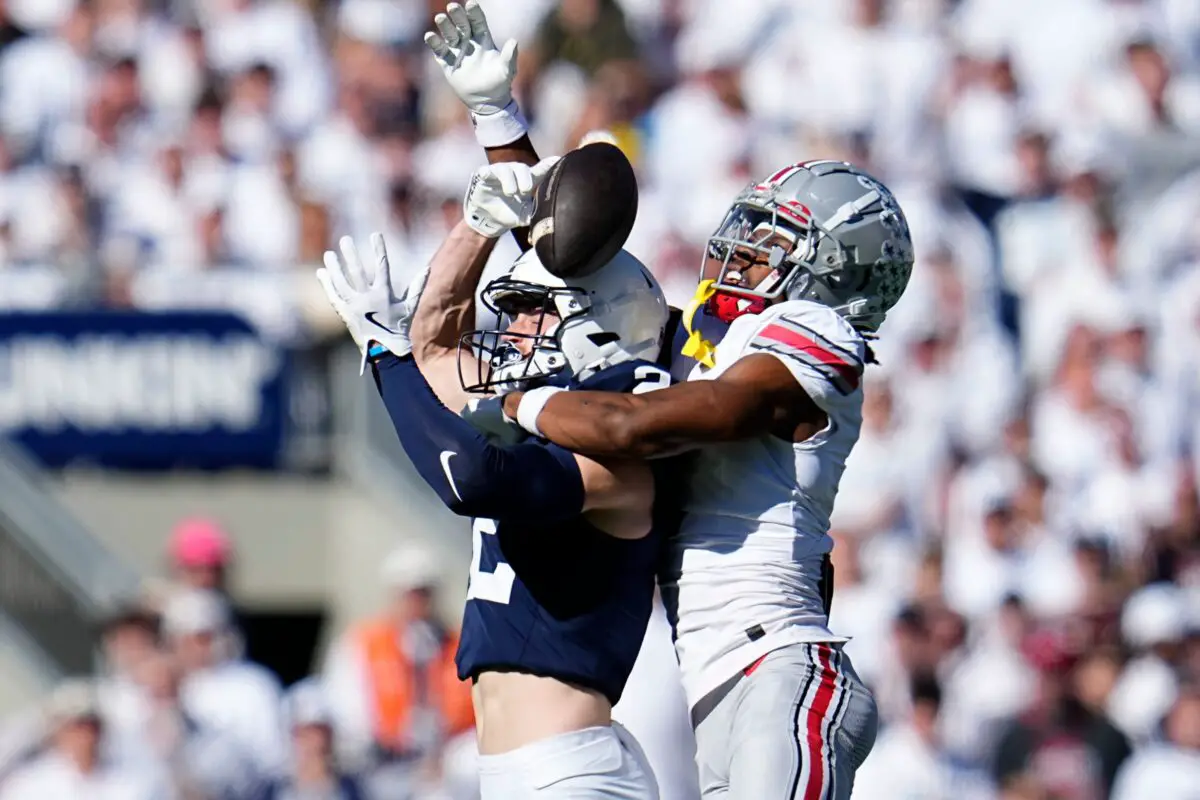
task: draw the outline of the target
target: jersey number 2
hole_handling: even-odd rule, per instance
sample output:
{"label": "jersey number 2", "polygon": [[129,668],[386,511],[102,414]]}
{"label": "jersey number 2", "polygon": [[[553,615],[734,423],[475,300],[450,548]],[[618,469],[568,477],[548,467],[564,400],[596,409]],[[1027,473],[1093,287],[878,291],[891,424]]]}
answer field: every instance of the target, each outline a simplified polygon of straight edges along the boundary
{"label": "jersey number 2", "polygon": [[635,383],[631,391],[632,394],[640,394],[664,388],[670,385],[670,375],[664,370],[658,367],[646,365],[636,367],[634,374]]}
{"label": "jersey number 2", "polygon": [[481,563],[484,535],[496,535],[498,525],[494,519],[476,518],[472,525],[472,553],[467,600],[475,599],[504,604],[509,604],[516,573],[510,565],[502,561],[498,561],[493,572],[485,572],[481,570]]}

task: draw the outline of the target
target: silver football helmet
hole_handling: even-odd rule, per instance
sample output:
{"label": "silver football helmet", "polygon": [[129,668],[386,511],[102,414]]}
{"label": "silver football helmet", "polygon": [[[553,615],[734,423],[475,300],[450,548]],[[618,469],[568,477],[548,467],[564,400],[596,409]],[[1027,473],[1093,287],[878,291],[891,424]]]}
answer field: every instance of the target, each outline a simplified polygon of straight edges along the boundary
{"label": "silver football helmet", "polygon": [[[547,272],[532,248],[517,259],[509,273],[488,283],[479,297],[483,304],[500,319],[497,328],[471,331],[462,335],[459,347],[459,378],[466,391],[496,393],[528,388],[549,379],[586,378],[603,368],[634,359],[658,359],[669,312],[663,291],[649,270],[634,256],[623,250],[592,275],[564,280]],[[541,314],[534,333],[515,333],[508,328],[520,313]],[[463,357],[470,353],[478,364],[476,375],[467,375],[472,360]],[[522,353],[514,341],[521,339],[529,341],[528,353]]]}
{"label": "silver football helmet", "polygon": [[[811,161],[788,166],[740,193],[717,232],[709,239],[702,278],[715,278],[715,292],[709,302],[713,314],[727,321],[747,313],[757,313],[779,298],[811,300],[830,307],[859,329],[874,332],[905,291],[915,259],[908,223],[893,194],[879,181],[851,163],[836,161]],[[751,285],[747,277],[750,272],[767,273]]]}

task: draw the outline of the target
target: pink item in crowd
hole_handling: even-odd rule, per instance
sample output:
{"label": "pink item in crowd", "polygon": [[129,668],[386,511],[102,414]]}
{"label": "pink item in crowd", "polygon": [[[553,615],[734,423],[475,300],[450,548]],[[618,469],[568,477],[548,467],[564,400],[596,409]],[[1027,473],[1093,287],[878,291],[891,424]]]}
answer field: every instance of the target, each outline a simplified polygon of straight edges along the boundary
{"label": "pink item in crowd", "polygon": [[231,554],[231,549],[228,537],[218,523],[211,519],[202,517],[186,518],[178,523],[173,530],[169,548],[172,559],[180,567],[212,567],[221,566],[227,563]]}

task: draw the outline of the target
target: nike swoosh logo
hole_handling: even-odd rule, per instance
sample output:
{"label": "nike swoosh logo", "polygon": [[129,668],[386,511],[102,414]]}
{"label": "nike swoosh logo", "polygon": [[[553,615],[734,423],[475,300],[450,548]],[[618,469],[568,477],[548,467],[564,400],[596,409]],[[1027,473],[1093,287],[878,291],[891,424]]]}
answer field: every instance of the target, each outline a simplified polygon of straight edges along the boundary
{"label": "nike swoosh logo", "polygon": [[456,497],[460,502],[463,500],[457,487],[449,465],[450,459],[458,454],[452,451],[447,450],[441,452],[440,457],[441,466],[450,486]]}
{"label": "nike swoosh logo", "polygon": [[390,334],[394,334],[398,333],[375,319],[376,312],[370,311],[365,314],[364,317],[367,321],[379,328]]}

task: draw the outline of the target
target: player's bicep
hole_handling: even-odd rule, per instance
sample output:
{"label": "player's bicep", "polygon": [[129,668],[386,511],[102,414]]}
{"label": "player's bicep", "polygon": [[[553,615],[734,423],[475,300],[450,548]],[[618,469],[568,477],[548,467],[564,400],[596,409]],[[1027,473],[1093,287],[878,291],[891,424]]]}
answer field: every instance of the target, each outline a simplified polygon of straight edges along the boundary
{"label": "player's bicep", "polygon": [[735,441],[770,431],[774,427],[777,410],[786,407],[786,395],[804,396],[788,372],[768,358],[758,359],[752,358],[737,364],[717,380],[688,382],[632,399],[633,405],[613,422],[613,431],[630,451],[646,457],[667,456],[708,444]]}
{"label": "player's bicep", "polygon": [[640,538],[650,532],[651,512],[654,500],[654,477],[648,466],[641,462],[609,460],[604,463],[576,454],[575,459],[582,477],[585,495],[584,512],[590,522],[611,535],[621,538]]}
{"label": "player's bicep", "polygon": [[778,357],[763,353],[753,353],[742,358],[714,382],[719,394],[717,401],[729,421],[731,435],[724,441],[729,441],[767,434],[790,438],[795,427],[804,424],[823,426],[826,422],[825,412],[813,400],[802,383],[797,380],[791,366]]}
{"label": "player's bicep", "polygon": [[427,382],[443,405],[450,409],[462,409],[471,397],[463,390],[459,375],[459,364],[455,353],[445,352],[420,361],[420,369]]}

